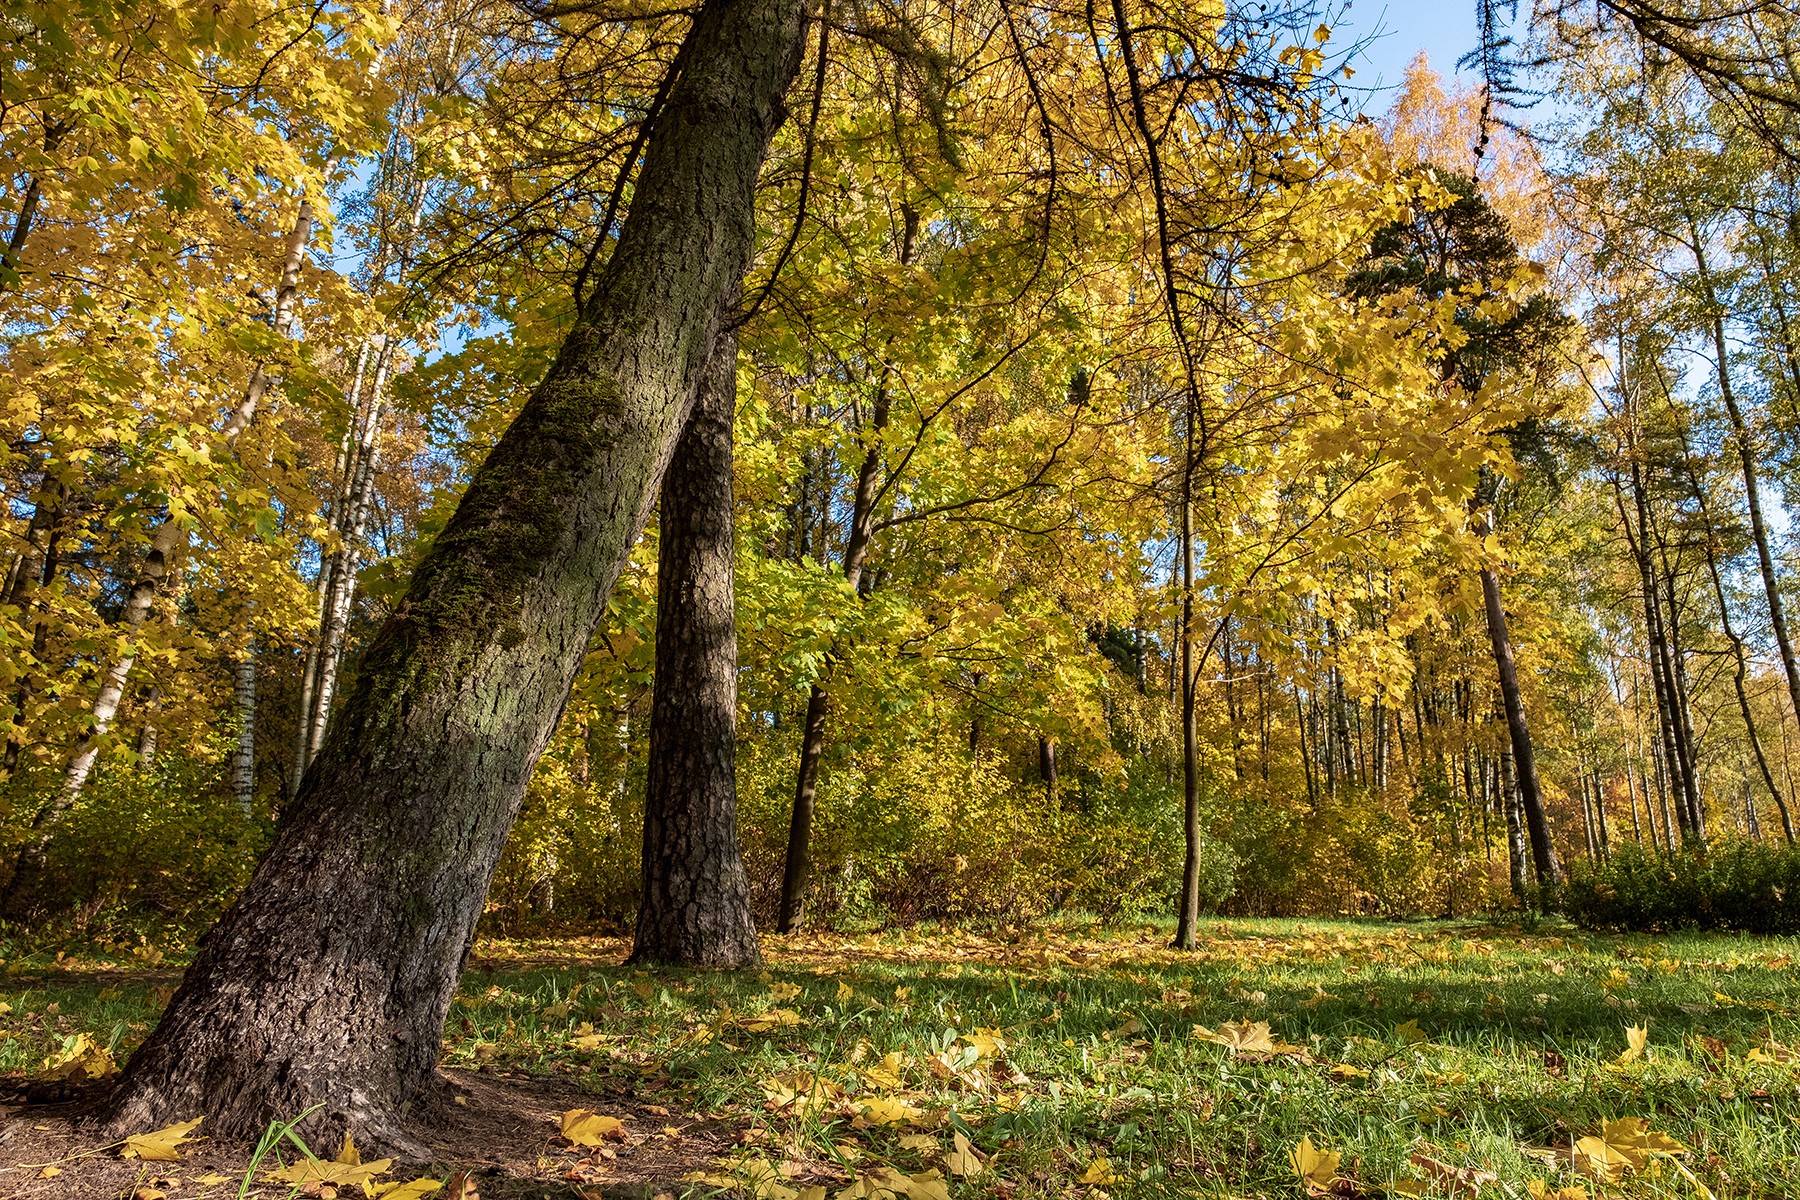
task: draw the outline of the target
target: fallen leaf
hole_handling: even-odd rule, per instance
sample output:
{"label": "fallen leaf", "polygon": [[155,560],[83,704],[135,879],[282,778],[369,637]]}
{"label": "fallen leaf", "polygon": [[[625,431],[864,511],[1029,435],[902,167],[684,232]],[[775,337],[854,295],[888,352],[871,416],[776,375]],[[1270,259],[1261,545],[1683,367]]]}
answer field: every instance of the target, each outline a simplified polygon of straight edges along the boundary
{"label": "fallen leaf", "polygon": [[[438,1193],[444,1186],[443,1181],[428,1177],[422,1177],[409,1181],[374,1185],[374,1196],[381,1200],[423,1200]],[[479,1200],[471,1193],[465,1192],[465,1200]]]}
{"label": "fallen leaf", "polygon": [[780,1002],[791,1000],[800,995],[802,990],[800,986],[789,982],[773,983],[769,988],[769,994],[775,1001]]}
{"label": "fallen leaf", "polygon": [[1316,1148],[1307,1135],[1290,1153],[1290,1161],[1303,1187],[1309,1195],[1319,1196],[1328,1194],[1337,1177],[1337,1169],[1341,1156],[1339,1152]]}
{"label": "fallen leaf", "polygon": [[198,1139],[188,1136],[192,1130],[199,1126],[203,1118],[196,1118],[190,1121],[177,1123],[149,1133],[129,1136],[120,1152],[121,1157],[136,1158],[146,1161],[179,1161],[177,1146]]}
{"label": "fallen leaf", "polygon": [[59,1052],[44,1059],[37,1078],[47,1081],[64,1081],[97,1080],[117,1074],[119,1069],[109,1049],[94,1042],[89,1034],[80,1032],[67,1039]]}
{"label": "fallen leaf", "polygon": [[884,1125],[915,1120],[923,1114],[919,1108],[901,1099],[893,1097],[869,1097],[857,1101],[865,1121],[872,1125]]}
{"label": "fallen leaf", "polygon": [[599,1114],[587,1109],[575,1109],[563,1112],[561,1119],[561,1135],[574,1145],[588,1147],[602,1146],[607,1140],[620,1141],[626,1140],[622,1122],[616,1118]]}
{"label": "fallen leaf", "polygon": [[361,1185],[372,1184],[374,1177],[386,1173],[392,1160],[382,1159],[367,1163],[345,1163],[303,1158],[266,1173],[263,1178],[269,1182],[281,1182],[303,1186],[322,1185],[333,1187],[356,1184]]}
{"label": "fallen leaf", "polygon": [[755,1033],[770,1032],[779,1028],[797,1026],[804,1024],[803,1018],[795,1011],[785,1008],[773,1008],[762,1014],[738,1018],[738,1026],[746,1031]]}
{"label": "fallen leaf", "polygon": [[1421,1030],[1416,1018],[1407,1021],[1394,1027],[1393,1035],[1409,1045],[1415,1045],[1426,1044],[1429,1040],[1428,1035]]}
{"label": "fallen leaf", "polygon": [[1550,1186],[1541,1180],[1529,1180],[1526,1185],[1528,1194],[1535,1200],[1590,1200],[1589,1193],[1583,1188],[1575,1186],[1565,1186],[1552,1190]]}
{"label": "fallen leaf", "polygon": [[1647,1025],[1639,1026],[1635,1025],[1626,1027],[1627,1048],[1617,1056],[1616,1061],[1620,1063],[1628,1063],[1637,1060],[1643,1056],[1647,1043]]}
{"label": "fallen leaf", "polygon": [[950,1174],[964,1177],[978,1175],[984,1170],[986,1165],[979,1154],[961,1132],[957,1131],[953,1133],[953,1149],[946,1157],[946,1168]]}
{"label": "fallen leaf", "polygon": [[1269,1022],[1226,1022],[1217,1033],[1205,1026],[1195,1025],[1192,1035],[1201,1040],[1227,1047],[1235,1054],[1244,1053],[1275,1053],[1275,1046],[1270,1035]]}
{"label": "fallen leaf", "polygon": [[1105,1157],[1096,1157],[1091,1161],[1078,1182],[1082,1184],[1090,1185],[1113,1184],[1119,1182],[1119,1178],[1112,1171],[1109,1159]]}
{"label": "fallen leaf", "polygon": [[1483,1184],[1496,1182],[1498,1176],[1491,1171],[1470,1167],[1459,1168],[1443,1162],[1422,1153],[1415,1152],[1410,1157],[1411,1163],[1451,1196],[1478,1196]]}

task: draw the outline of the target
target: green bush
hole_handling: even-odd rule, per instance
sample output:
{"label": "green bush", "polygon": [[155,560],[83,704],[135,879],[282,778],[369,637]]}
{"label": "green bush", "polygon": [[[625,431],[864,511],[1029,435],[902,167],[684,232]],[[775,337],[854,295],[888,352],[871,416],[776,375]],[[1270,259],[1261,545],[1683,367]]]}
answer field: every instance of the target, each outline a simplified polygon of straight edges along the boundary
{"label": "green bush", "polygon": [[1709,929],[1765,934],[1800,934],[1800,848],[1736,841],[1716,847],[1709,853],[1649,851],[1634,845],[1617,846],[1605,864],[1579,864],[1572,872],[1563,899],[1567,913],[1577,924],[1594,929],[1653,931]]}

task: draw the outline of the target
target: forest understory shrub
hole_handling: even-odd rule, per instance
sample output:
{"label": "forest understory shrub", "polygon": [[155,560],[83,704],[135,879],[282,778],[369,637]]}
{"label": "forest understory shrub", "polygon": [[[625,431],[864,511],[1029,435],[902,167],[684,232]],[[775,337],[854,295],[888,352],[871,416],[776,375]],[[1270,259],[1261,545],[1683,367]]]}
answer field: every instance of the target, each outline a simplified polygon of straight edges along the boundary
{"label": "forest understory shrub", "polygon": [[1653,932],[1693,929],[1734,931],[1758,934],[1800,934],[1800,847],[1733,841],[1715,846],[1708,854],[1691,851],[1659,852],[1629,844],[1615,847],[1605,863],[1576,863],[1563,897],[1566,913],[1577,924],[1590,929]]}

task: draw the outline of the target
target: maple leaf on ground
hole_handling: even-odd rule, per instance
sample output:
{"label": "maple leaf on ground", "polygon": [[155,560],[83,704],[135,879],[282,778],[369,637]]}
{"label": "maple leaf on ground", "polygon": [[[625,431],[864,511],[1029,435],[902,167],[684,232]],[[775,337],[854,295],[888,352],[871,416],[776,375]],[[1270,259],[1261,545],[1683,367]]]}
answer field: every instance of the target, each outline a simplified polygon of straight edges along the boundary
{"label": "maple leaf on ground", "polygon": [[575,1109],[564,1112],[561,1117],[561,1135],[574,1145],[588,1147],[600,1146],[608,1140],[623,1141],[626,1137],[622,1122],[616,1118],[599,1114],[587,1109]]}
{"label": "maple leaf on ground", "polygon": [[1642,1026],[1630,1026],[1626,1027],[1627,1048],[1617,1056],[1615,1061],[1622,1064],[1638,1060],[1644,1054],[1647,1044],[1647,1024]]}
{"label": "maple leaf on ground", "polygon": [[1337,1168],[1342,1155],[1338,1152],[1315,1147],[1307,1135],[1290,1153],[1290,1161],[1304,1189],[1311,1196],[1328,1195],[1337,1179]]}
{"label": "maple leaf on ground", "polygon": [[1527,1182],[1527,1191],[1533,1200],[1590,1200],[1589,1194],[1585,1188],[1574,1186],[1566,1186],[1553,1189],[1543,1181],[1534,1179]]}
{"label": "maple leaf on ground", "polygon": [[303,1158],[266,1173],[262,1178],[267,1182],[287,1183],[299,1186],[322,1185],[333,1187],[362,1184],[367,1192],[374,1192],[374,1177],[387,1173],[392,1160],[382,1159],[366,1163],[352,1163]]}
{"label": "maple leaf on ground", "polygon": [[855,1102],[862,1111],[860,1119],[870,1125],[883,1125],[916,1121],[923,1113],[918,1107],[898,1098],[886,1097],[866,1097]]}
{"label": "maple leaf on ground", "polygon": [[[1574,1142],[1570,1155],[1576,1169],[1601,1182],[1612,1182],[1628,1171],[1641,1171],[1652,1158],[1674,1160],[1674,1156],[1686,1153],[1686,1148],[1666,1134],[1650,1130],[1643,1118],[1628,1117],[1603,1122],[1600,1134],[1582,1137]],[[1685,1176],[1689,1173],[1677,1163],[1677,1167]]]}
{"label": "maple leaf on ground", "polygon": [[1118,1176],[1112,1171],[1109,1158],[1104,1157],[1095,1157],[1077,1182],[1088,1185],[1103,1184],[1111,1184],[1119,1182]]}
{"label": "maple leaf on ground", "polygon": [[1439,1187],[1453,1197],[1479,1195],[1482,1185],[1497,1181],[1497,1175],[1491,1171],[1470,1167],[1459,1168],[1435,1159],[1422,1153],[1416,1152],[1410,1156],[1411,1163],[1423,1172]]}
{"label": "maple leaf on ground", "polygon": [[771,1032],[779,1028],[798,1026],[804,1024],[804,1019],[794,1010],[786,1008],[773,1008],[762,1014],[742,1017],[737,1022],[740,1028],[755,1033]]}
{"label": "maple leaf on ground", "polygon": [[1195,1025],[1192,1035],[1201,1040],[1226,1047],[1234,1053],[1275,1053],[1275,1045],[1272,1041],[1269,1022],[1255,1021],[1225,1022],[1216,1033],[1204,1026]]}
{"label": "maple leaf on ground", "polygon": [[136,1158],[146,1161],[158,1161],[171,1162],[180,1160],[177,1147],[189,1141],[200,1140],[187,1135],[201,1124],[203,1118],[196,1118],[190,1121],[177,1123],[149,1133],[129,1136],[120,1152],[120,1156],[126,1158]]}
{"label": "maple leaf on ground", "polygon": [[97,1080],[117,1074],[119,1069],[109,1049],[96,1043],[88,1033],[80,1032],[67,1039],[59,1052],[44,1059],[37,1078],[44,1081],[66,1081]]}
{"label": "maple leaf on ground", "polygon": [[946,1158],[946,1167],[950,1174],[965,1177],[981,1174],[986,1164],[961,1131],[953,1132],[953,1149]]}

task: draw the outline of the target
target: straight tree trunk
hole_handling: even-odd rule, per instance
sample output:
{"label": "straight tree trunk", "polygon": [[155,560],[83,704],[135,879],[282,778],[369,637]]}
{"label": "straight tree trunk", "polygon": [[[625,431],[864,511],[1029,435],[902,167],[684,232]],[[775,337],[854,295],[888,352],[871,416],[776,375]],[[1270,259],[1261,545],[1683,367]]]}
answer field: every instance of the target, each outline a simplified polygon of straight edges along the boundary
{"label": "straight tree trunk", "polygon": [[236,745],[232,759],[232,784],[234,797],[246,820],[253,816],[255,780],[256,662],[253,643],[247,642],[243,654],[234,664],[234,697],[236,716]]}
{"label": "straight tree trunk", "polygon": [[131,1059],[103,1114],[113,1131],[135,1131],[205,1113],[216,1136],[247,1135],[318,1106],[305,1124],[314,1145],[353,1129],[360,1143],[425,1155],[407,1126],[442,1089],[435,1076],[444,1022],[497,862],[533,769],[559,719],[576,672],[645,520],[754,243],[754,189],[803,47],[802,0],[708,0],[695,15],[615,246],[553,364],[474,477],[396,610],[367,646],[353,690],[247,888],[208,934],[156,1030]]}
{"label": "straight tree trunk", "polygon": [[648,755],[640,901],[631,961],[737,970],[760,961],[747,880],[738,840],[735,785],[737,641],[735,633],[733,451],[737,338],[722,333],[663,482],[660,498],[654,679]]}
{"label": "straight tree trunk", "polygon": [[[1520,808],[1530,840],[1534,868],[1539,886],[1559,885],[1562,876],[1539,786],[1534,754],[1506,620],[1497,573],[1492,567],[1483,567],[1481,575],[1487,625],[1507,723]],[[1482,521],[1480,533],[1486,534],[1486,522]]]}
{"label": "straight tree trunk", "polygon": [[1673,836],[1668,825],[1671,792],[1674,796],[1673,807],[1681,816],[1680,825],[1684,841],[1694,836],[1689,826],[1687,797],[1692,787],[1681,745],[1672,670],[1662,619],[1661,605],[1650,556],[1650,513],[1640,468],[1634,450],[1629,472],[1638,524],[1635,537],[1625,515],[1622,497],[1618,500],[1624,532],[1638,568],[1645,618],[1646,646],[1656,702],[1663,754],[1660,760],[1668,789],[1663,794],[1666,842],[1673,847]]}
{"label": "straight tree trunk", "polygon": [[1502,750],[1496,769],[1499,779],[1508,833],[1508,861],[1511,890],[1522,905],[1528,902],[1528,877],[1530,869],[1524,824],[1522,819],[1511,750]]}

